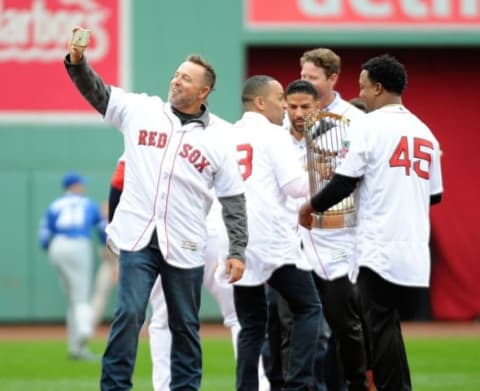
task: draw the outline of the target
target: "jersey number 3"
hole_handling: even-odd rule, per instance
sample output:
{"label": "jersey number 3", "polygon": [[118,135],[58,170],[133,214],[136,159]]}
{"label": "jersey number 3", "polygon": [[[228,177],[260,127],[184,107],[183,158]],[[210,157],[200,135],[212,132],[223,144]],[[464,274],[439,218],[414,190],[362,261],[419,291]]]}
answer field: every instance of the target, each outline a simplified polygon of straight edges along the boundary
{"label": "jersey number 3", "polygon": [[426,171],[421,168],[421,161],[426,161],[429,168],[432,159],[431,156],[431,150],[433,150],[433,143],[428,140],[420,138],[413,138],[413,159],[410,153],[408,139],[406,136],[402,136],[393,153],[389,161],[391,167],[404,167],[406,176],[409,176],[412,166],[414,171],[420,178],[429,179],[429,170]]}
{"label": "jersey number 3", "polygon": [[241,144],[236,146],[236,150],[243,155],[238,161],[238,163],[242,169],[242,177],[244,181],[249,178],[252,173],[252,169],[253,149],[250,144]]}

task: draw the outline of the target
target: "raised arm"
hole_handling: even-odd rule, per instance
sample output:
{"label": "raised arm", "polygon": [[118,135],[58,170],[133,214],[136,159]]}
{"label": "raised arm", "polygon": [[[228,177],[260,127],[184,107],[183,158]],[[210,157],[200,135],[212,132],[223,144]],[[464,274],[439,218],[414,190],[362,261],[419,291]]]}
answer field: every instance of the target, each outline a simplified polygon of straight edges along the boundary
{"label": "raised arm", "polygon": [[[86,46],[80,46],[73,44],[73,35],[69,42],[69,51],[64,60],[65,66],[70,77],[81,94],[100,114],[105,115],[108,104],[111,89],[110,86],[106,85],[100,77],[88,64],[84,55],[84,53],[88,46],[88,41]],[[72,30],[74,32],[79,29],[76,28]]]}

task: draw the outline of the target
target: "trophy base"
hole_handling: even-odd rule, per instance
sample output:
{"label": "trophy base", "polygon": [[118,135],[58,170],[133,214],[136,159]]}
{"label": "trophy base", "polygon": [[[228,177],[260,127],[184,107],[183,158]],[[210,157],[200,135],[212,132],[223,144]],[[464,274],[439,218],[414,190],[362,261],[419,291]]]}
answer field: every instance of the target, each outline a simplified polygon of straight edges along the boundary
{"label": "trophy base", "polygon": [[356,224],[356,215],[354,210],[352,211],[345,211],[342,213],[331,213],[327,212],[322,214],[313,213],[313,221],[312,228],[327,229],[334,229],[354,227]]}

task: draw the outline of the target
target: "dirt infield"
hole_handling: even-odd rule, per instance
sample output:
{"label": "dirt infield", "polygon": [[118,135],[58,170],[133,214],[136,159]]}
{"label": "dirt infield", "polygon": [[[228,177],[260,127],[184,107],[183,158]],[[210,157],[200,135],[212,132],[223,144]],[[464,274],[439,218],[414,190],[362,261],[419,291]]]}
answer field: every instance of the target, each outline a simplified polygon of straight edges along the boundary
{"label": "dirt infield", "polygon": [[[402,324],[402,329],[405,336],[426,337],[476,337],[480,338],[480,322],[407,322]],[[15,340],[57,339],[66,337],[66,334],[64,325],[27,324],[9,325],[0,325],[0,341]],[[201,333],[202,337],[220,338],[229,336],[229,332],[221,323],[206,323],[201,325]],[[103,325],[98,330],[95,338],[104,339],[108,336],[108,325]],[[143,329],[141,335],[143,339],[148,337],[146,329]]]}

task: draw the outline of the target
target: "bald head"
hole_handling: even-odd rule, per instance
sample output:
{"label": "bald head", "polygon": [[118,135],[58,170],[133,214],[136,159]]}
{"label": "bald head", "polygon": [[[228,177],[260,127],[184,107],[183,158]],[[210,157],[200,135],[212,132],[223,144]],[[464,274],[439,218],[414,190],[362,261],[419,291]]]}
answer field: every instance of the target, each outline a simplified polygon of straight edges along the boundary
{"label": "bald head", "polygon": [[244,112],[250,111],[258,113],[263,115],[271,122],[278,125],[282,124],[285,111],[284,91],[282,85],[275,79],[266,75],[258,75],[248,78],[244,84],[242,95],[242,101]]}
{"label": "bald head", "polygon": [[257,75],[253,76],[246,80],[242,92],[242,102],[244,105],[253,102],[255,97],[264,96],[268,89],[270,81],[271,82],[276,80],[270,76],[264,75]]}

